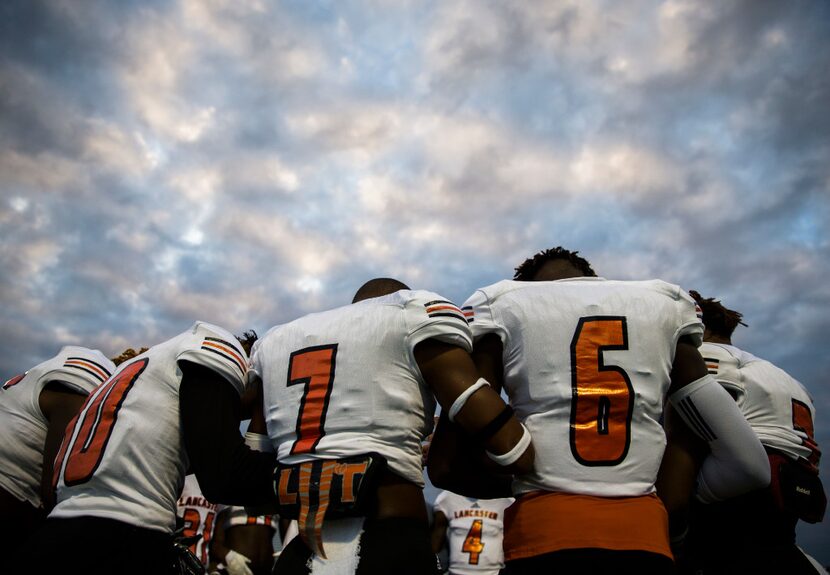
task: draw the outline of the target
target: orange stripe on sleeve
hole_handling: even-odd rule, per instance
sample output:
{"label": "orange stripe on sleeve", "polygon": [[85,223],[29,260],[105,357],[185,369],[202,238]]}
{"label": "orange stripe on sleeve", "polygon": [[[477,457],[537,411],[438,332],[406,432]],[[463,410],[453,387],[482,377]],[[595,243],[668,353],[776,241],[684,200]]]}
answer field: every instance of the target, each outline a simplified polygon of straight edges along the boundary
{"label": "orange stripe on sleeve", "polygon": [[69,359],[64,363],[67,365],[74,365],[81,366],[88,369],[93,371],[97,374],[101,376],[105,380],[111,377],[105,372],[97,366],[91,363],[81,360],[77,360]]}
{"label": "orange stripe on sleeve", "polygon": [[244,361],[234,349],[228,347],[214,342],[208,341],[204,341],[202,345],[214,348],[229,354],[233,357],[240,368],[244,373],[248,370]]}
{"label": "orange stripe on sleeve", "polygon": [[431,313],[435,311],[444,310],[451,310],[459,313],[460,314],[462,313],[460,309],[455,306],[449,305],[438,305],[434,306],[431,306],[425,309],[427,313]]}

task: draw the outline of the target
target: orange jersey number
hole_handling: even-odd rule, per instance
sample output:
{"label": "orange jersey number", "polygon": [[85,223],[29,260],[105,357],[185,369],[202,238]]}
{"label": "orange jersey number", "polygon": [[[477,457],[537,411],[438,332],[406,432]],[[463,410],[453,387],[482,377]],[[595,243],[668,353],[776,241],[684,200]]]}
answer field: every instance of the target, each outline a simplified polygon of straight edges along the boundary
{"label": "orange jersey number", "polygon": [[113,377],[87,399],[81,411],[70,423],[67,427],[66,435],[57,457],[55,467],[56,477],[60,471],[69,441],[75,428],[80,425],[78,432],[67,458],[63,482],[68,486],[84,483],[91,478],[101,461],[104,450],[111,435],[120,409],[127,394],[146,367],[149,360],[144,358],[129,365]]}
{"label": "orange jersey number", "polygon": [[21,381],[25,377],[26,373],[15,376],[8,380],[3,384],[2,389],[7,389],[12,387]]}
{"label": "orange jersey number", "polygon": [[482,541],[482,531],[483,521],[479,519],[474,520],[470,529],[467,534],[462,546],[462,552],[469,554],[469,558],[468,563],[476,566],[479,562],[479,557],[484,549],[484,544]]}
{"label": "orange jersey number", "polygon": [[[193,543],[189,546],[190,551],[199,558],[200,562],[204,565],[208,565],[208,547],[212,538],[213,525],[216,513],[213,511],[208,511],[206,515],[204,525],[201,525],[201,515],[198,509],[186,507],[182,517],[184,525],[182,536],[187,539],[201,533],[201,539]],[[197,556],[197,548],[200,541],[202,542],[201,553]]]}
{"label": "orange jersey number", "polygon": [[290,454],[312,453],[325,433],[324,428],[325,420],[334,379],[337,344],[305,348],[294,352],[290,355],[288,386],[304,384],[296,428],[297,439],[291,449]]}
{"label": "orange jersey number", "polygon": [[621,463],[628,452],[630,441],[630,427],[634,396],[631,382],[625,371],[616,365],[605,366],[603,355],[605,350],[628,350],[627,318],[610,316],[581,317],[570,346],[572,371],[572,398],[570,422],[570,445],[572,454],[579,463],[588,466],[612,466]]}
{"label": "orange jersey number", "polygon": [[806,439],[802,439],[802,443],[812,451],[808,461],[811,467],[818,473],[818,469],[821,453],[814,437],[814,428],[811,411],[807,405],[795,399],[792,399],[792,406],[793,428],[798,431],[802,431],[807,435]]}

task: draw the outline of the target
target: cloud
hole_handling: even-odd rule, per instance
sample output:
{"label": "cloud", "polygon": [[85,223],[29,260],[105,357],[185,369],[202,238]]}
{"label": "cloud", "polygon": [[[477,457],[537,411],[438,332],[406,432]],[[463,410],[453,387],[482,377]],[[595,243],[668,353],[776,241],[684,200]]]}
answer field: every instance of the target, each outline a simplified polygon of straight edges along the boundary
{"label": "cloud", "polygon": [[[256,0],[161,0],[146,2],[10,2],[0,20],[0,297],[0,370],[9,374],[30,367],[73,339],[115,354],[125,347],[151,345],[183,331],[198,317],[235,330],[264,329],[308,312],[344,304],[368,277],[390,275],[461,301],[477,287],[510,276],[514,267],[540,249],[558,245],[580,250],[607,278],[659,277],[719,298],[744,312],[751,327],[741,332],[739,344],[789,370],[812,390],[820,407],[830,400],[820,384],[830,365],[818,343],[830,326],[828,299],[830,194],[830,83],[828,79],[830,11],[825,3],[793,4],[759,0],[704,4],[684,0],[623,2],[555,1],[504,4],[457,0],[429,4],[380,0],[320,7],[310,3],[275,4]],[[826,438],[830,428],[819,423],[819,437]]]}

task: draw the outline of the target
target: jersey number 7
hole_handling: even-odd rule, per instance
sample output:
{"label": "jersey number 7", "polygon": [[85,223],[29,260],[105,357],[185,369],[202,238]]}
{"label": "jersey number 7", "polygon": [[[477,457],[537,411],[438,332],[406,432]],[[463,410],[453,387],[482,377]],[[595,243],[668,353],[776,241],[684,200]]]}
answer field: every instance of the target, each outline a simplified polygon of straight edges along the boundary
{"label": "jersey number 7", "polygon": [[290,450],[290,454],[300,454],[312,452],[325,434],[324,427],[335,375],[336,359],[338,344],[331,344],[305,348],[292,353],[289,360],[288,379],[287,386],[304,385],[295,431],[297,438]]}

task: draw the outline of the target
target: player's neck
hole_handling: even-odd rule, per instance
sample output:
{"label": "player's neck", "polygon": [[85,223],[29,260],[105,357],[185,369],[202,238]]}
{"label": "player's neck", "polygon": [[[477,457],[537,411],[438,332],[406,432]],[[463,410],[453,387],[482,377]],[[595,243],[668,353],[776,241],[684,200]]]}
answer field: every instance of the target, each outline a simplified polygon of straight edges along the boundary
{"label": "player's neck", "polygon": [[725,337],[713,334],[708,334],[704,339],[704,341],[711,343],[724,344],[728,345],[732,345],[731,338],[729,337]]}

